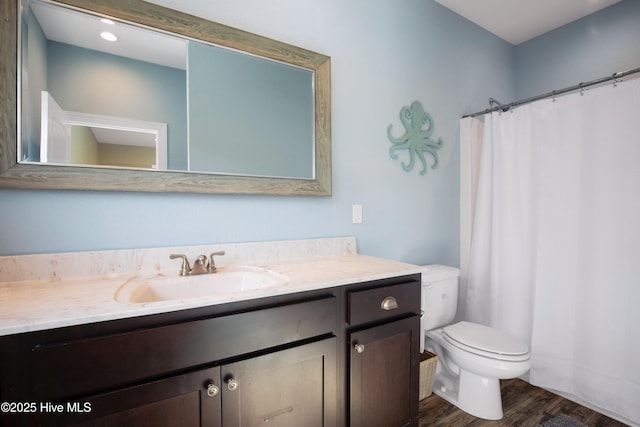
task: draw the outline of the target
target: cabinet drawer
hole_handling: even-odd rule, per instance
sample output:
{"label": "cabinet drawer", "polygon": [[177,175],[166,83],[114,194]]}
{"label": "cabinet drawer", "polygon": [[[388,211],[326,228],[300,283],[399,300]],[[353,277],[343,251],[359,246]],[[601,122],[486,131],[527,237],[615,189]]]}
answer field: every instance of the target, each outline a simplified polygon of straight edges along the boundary
{"label": "cabinet drawer", "polygon": [[406,314],[417,314],[420,312],[421,296],[421,283],[417,281],[407,283],[365,290],[348,292],[348,311],[347,322],[351,325],[356,325],[379,320],[395,317]]}
{"label": "cabinet drawer", "polygon": [[32,397],[44,400],[64,398],[91,393],[222,360],[322,335],[335,333],[337,325],[337,303],[334,296],[316,300],[164,326],[80,340],[37,345],[31,349],[28,359]]}

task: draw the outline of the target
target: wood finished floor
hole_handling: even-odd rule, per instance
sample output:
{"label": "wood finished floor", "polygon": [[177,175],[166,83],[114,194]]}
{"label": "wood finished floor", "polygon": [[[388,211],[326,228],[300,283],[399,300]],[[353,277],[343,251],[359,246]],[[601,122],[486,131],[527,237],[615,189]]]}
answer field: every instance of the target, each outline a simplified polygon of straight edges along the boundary
{"label": "wood finished floor", "polygon": [[463,426],[486,427],[508,426],[529,427],[535,427],[551,418],[563,414],[567,415],[589,427],[620,427],[626,425],[585,407],[540,388],[531,385],[521,379],[501,380],[504,418],[498,421],[491,421],[476,418],[460,410],[456,407],[438,396],[434,394],[420,401],[419,427],[435,427],[439,426],[454,427]]}

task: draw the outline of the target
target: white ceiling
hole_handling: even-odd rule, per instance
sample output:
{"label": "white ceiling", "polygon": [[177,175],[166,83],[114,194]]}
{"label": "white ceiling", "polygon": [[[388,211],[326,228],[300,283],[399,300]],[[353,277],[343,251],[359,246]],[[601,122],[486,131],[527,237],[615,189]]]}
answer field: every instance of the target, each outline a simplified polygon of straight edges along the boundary
{"label": "white ceiling", "polygon": [[157,144],[156,138],[156,134],[148,132],[131,130],[124,130],[99,127],[90,127],[96,139],[99,143],[125,145],[143,147],[150,147],[155,148]]}
{"label": "white ceiling", "polygon": [[618,2],[621,0],[434,0],[437,2],[510,43],[516,45],[553,30]]}
{"label": "white ceiling", "polygon": [[[186,69],[186,40],[158,32],[153,32],[120,22],[110,25],[100,22],[99,17],[91,15],[46,3],[32,2],[31,9],[36,17],[47,39],[80,47],[180,69]],[[101,31],[110,31],[118,37],[118,41],[114,43],[103,40],[99,36]]]}
{"label": "white ceiling", "polygon": [[[434,0],[438,3],[478,25],[510,43],[516,45],[538,36],[617,3],[622,0]],[[91,49],[104,51],[141,60],[184,69],[185,65],[185,44],[182,40],[157,33],[151,36],[147,31],[140,35],[135,27],[117,23],[116,28],[108,28],[121,38],[118,42],[110,45],[98,37],[98,30],[105,25],[96,26],[97,19],[84,14],[35,2],[32,7],[46,35],[50,39]],[[148,37],[159,37],[159,40]]]}

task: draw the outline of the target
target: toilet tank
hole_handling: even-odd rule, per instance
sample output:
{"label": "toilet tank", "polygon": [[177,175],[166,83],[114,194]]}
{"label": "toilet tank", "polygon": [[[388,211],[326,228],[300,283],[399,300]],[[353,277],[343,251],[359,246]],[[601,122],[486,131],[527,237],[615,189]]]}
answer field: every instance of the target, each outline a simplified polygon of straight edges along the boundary
{"label": "toilet tank", "polygon": [[429,265],[424,267],[422,274],[422,300],[421,307],[422,311],[421,326],[422,335],[429,330],[444,326],[452,322],[455,316],[457,310],[458,296],[458,286],[460,271],[456,268],[440,265]]}

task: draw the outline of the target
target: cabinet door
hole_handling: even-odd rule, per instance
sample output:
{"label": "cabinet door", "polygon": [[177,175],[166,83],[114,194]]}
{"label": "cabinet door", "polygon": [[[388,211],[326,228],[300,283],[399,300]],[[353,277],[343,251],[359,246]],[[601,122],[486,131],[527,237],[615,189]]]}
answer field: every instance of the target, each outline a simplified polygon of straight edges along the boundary
{"label": "cabinet door", "polygon": [[336,337],[299,346],[227,365],[221,366],[223,414],[223,425],[238,427],[259,426],[264,425],[282,427],[323,426],[336,426]]}
{"label": "cabinet door", "polygon": [[[219,368],[215,367],[181,375],[128,388],[86,399],[73,403],[65,403],[65,421],[52,415],[44,419],[42,425],[57,425],[84,427],[114,427],[118,426],[155,427],[217,427],[221,425],[220,410],[221,401],[220,397]],[[71,408],[86,411],[74,415],[69,413]]]}
{"label": "cabinet door", "polygon": [[416,425],[417,421],[419,360],[419,319],[417,315],[409,318],[350,333],[350,427],[365,427],[376,426],[395,427]]}

